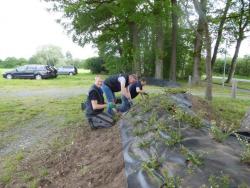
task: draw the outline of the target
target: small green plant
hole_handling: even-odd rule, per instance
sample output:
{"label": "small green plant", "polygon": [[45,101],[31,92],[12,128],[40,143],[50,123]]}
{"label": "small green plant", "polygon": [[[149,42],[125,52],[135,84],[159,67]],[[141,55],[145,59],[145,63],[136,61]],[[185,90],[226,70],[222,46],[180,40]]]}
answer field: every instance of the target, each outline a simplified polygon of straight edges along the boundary
{"label": "small green plant", "polygon": [[155,180],[157,180],[159,183],[160,181],[159,177],[155,174],[155,170],[157,170],[161,167],[161,163],[158,157],[153,157],[149,159],[149,160],[142,162],[141,166],[144,171],[152,178]]}
{"label": "small green plant", "polygon": [[182,154],[183,155],[184,155],[186,159],[187,166],[190,168],[198,167],[202,165],[203,165],[203,154],[201,154],[195,153],[191,151],[187,148],[183,146],[182,145],[180,149]]}
{"label": "small green plant", "polygon": [[167,170],[164,170],[163,172],[164,182],[162,186],[160,187],[163,188],[176,188],[180,187],[181,182],[181,178],[178,176],[169,176],[169,174]]}
{"label": "small green plant", "polygon": [[176,113],[176,108],[177,108],[175,103],[174,103],[171,101],[167,99],[162,99],[160,102],[160,107],[168,112],[170,112],[172,114]]}
{"label": "small green plant", "polygon": [[170,135],[170,139],[166,140],[165,143],[166,145],[171,147],[175,145],[180,143],[182,140],[182,136],[179,130],[175,130],[171,129],[168,133]]}
{"label": "small green plant", "polygon": [[39,170],[39,174],[41,177],[45,177],[48,176],[49,172],[48,174],[48,169],[44,167],[41,167]]}
{"label": "small green plant", "polygon": [[241,154],[241,160],[243,163],[250,164],[250,143],[249,145],[248,140],[240,138],[241,137],[237,134],[235,134],[237,138],[243,147],[243,150]]}
{"label": "small green plant", "polygon": [[208,183],[209,181],[210,187],[215,188],[228,188],[230,183],[230,177],[226,175],[221,174],[223,175],[219,176],[215,176],[213,175],[209,176]]}
{"label": "small green plant", "polygon": [[138,144],[138,146],[140,149],[149,148],[152,141],[153,140],[144,140]]}
{"label": "small green plant", "polygon": [[28,187],[31,188],[37,188],[38,186],[38,181],[39,180],[35,179],[30,182]]}
{"label": "small green plant", "polygon": [[23,173],[19,174],[20,178],[26,183],[31,181],[35,178],[32,176],[33,175],[27,172],[21,172]]}
{"label": "small green plant", "polygon": [[150,117],[148,122],[148,126],[154,126],[157,122],[157,117],[158,119],[157,114],[158,113],[153,112]]}
{"label": "small green plant", "polygon": [[147,171],[149,168],[152,172],[152,170],[158,170],[160,168],[161,164],[161,163],[158,157],[153,157],[148,160],[149,161],[144,161],[142,164],[142,168]]}
{"label": "small green plant", "polygon": [[197,129],[202,127],[203,123],[202,125],[202,121],[201,118],[200,118],[197,116],[192,115],[182,111],[181,109],[177,109],[176,111],[176,115],[175,113],[174,117],[176,120],[188,123],[190,126]]}
{"label": "small green plant", "polygon": [[210,135],[212,135],[213,139],[214,139],[219,142],[222,142],[228,138],[228,137],[232,132],[223,131],[219,126],[218,127],[215,121],[211,122],[211,125],[212,123],[210,130]]}
{"label": "small green plant", "polygon": [[144,128],[145,129],[141,128],[135,128],[133,131],[133,135],[136,136],[140,136],[138,137],[145,135],[148,131],[148,130]]}
{"label": "small green plant", "polygon": [[136,126],[144,122],[143,121],[142,119],[137,119],[136,121],[135,119],[134,125]]}
{"label": "small green plant", "polygon": [[145,113],[146,113],[150,111],[151,109],[150,103],[146,102],[142,103],[141,102],[142,112]]}

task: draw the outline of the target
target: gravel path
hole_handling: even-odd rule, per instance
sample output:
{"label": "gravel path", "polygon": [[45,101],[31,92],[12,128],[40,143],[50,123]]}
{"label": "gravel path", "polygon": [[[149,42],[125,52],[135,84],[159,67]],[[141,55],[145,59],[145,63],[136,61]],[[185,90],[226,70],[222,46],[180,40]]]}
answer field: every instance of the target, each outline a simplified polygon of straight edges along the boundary
{"label": "gravel path", "polygon": [[[48,117],[42,112],[30,120],[24,122],[20,122],[20,127],[11,129],[5,132],[0,132],[0,138],[3,140],[13,136],[17,138],[10,141],[6,144],[0,147],[0,157],[17,151],[21,149],[29,148],[40,140],[43,139],[49,138],[57,128],[56,128],[58,124],[63,124],[64,118],[59,115],[56,117]],[[37,89],[28,90],[26,89],[16,89],[8,91],[4,90],[0,90],[0,99],[8,98],[9,101],[13,98],[41,97],[45,97],[49,99],[64,99],[84,94],[87,94],[88,90],[87,88],[76,87],[72,88],[59,88]]]}
{"label": "gravel path", "polygon": [[44,96],[52,98],[66,98],[79,95],[81,94],[85,94],[89,91],[88,90],[87,88],[77,87],[72,87],[70,88],[60,88],[36,89],[29,90],[27,89],[18,89],[4,90],[0,90],[0,98],[9,97],[16,97],[20,98],[25,97]]}

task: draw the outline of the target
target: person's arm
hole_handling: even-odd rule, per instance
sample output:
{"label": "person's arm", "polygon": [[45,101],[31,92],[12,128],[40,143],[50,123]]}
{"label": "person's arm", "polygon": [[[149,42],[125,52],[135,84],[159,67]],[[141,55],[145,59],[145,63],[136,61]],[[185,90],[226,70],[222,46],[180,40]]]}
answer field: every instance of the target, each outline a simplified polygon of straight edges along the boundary
{"label": "person's arm", "polygon": [[102,109],[106,107],[108,105],[104,104],[98,104],[97,100],[91,100],[91,105],[92,103],[93,110]]}
{"label": "person's arm", "polygon": [[136,87],[136,92],[140,94],[143,93],[144,93],[146,92],[142,89],[139,88],[141,87]]}
{"label": "person's arm", "polygon": [[131,96],[128,86],[126,89],[127,95],[128,97],[127,98],[131,100],[132,99]]}
{"label": "person's arm", "polygon": [[126,86],[125,88],[126,79],[122,76],[118,78],[119,83],[120,81],[121,89],[121,94],[128,98],[129,98],[129,91],[128,93]]}

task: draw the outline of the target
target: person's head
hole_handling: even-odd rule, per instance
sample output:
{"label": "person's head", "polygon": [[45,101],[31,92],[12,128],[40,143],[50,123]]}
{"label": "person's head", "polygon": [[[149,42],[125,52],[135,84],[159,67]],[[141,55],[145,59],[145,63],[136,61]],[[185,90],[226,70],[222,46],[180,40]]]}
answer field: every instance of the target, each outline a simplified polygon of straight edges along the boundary
{"label": "person's head", "polygon": [[95,84],[99,89],[101,87],[103,82],[102,78],[98,75],[95,77]]}
{"label": "person's head", "polygon": [[143,76],[142,78],[140,78],[141,85],[144,86],[146,85],[146,80]]}
{"label": "person's head", "polygon": [[135,83],[138,79],[136,74],[130,74],[129,77],[129,84],[131,84]]}

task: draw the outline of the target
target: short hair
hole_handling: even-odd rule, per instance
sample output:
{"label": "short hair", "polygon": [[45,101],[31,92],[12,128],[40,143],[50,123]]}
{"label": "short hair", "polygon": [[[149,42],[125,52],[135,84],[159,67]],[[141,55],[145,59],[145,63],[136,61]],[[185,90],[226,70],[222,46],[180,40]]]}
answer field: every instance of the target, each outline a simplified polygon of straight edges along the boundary
{"label": "short hair", "polygon": [[132,74],[128,75],[131,76],[136,80],[138,80],[138,78],[136,74]]}
{"label": "short hair", "polygon": [[102,79],[101,75],[96,75],[95,78],[95,80],[99,78]]}
{"label": "short hair", "polygon": [[141,77],[140,80],[140,81],[145,82],[146,82],[146,78],[145,77]]}

